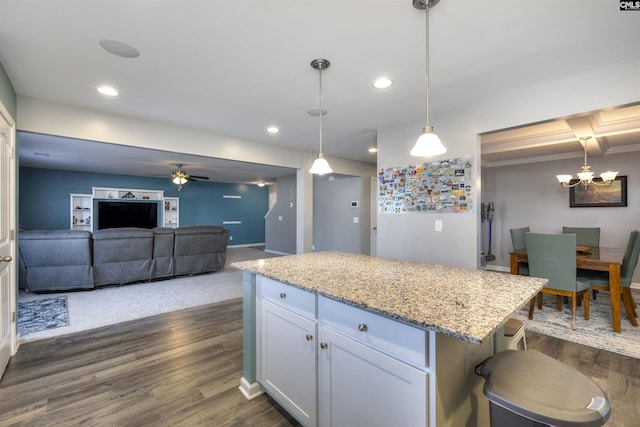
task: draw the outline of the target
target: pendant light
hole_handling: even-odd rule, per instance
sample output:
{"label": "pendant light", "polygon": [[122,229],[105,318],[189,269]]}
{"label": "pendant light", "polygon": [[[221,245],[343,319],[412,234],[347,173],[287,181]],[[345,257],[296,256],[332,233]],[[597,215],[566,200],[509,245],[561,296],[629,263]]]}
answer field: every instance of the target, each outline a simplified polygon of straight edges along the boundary
{"label": "pendant light", "polygon": [[319,122],[319,151],[318,158],[313,163],[309,171],[311,174],[322,175],[334,172],[333,171],[324,157],[324,154],[322,148],[322,116],[327,113],[322,108],[322,71],[327,69],[330,65],[329,61],[325,59],[316,59],[311,62],[312,67],[319,72],[319,106],[318,110]]}
{"label": "pendant light", "polygon": [[438,3],[440,0],[413,0],[413,4],[416,9],[425,10],[426,20],[426,69],[425,76],[426,98],[426,125],[423,129],[423,134],[419,137],[410,153],[412,156],[423,157],[431,157],[445,153],[446,149],[439,139],[429,121],[429,9]]}

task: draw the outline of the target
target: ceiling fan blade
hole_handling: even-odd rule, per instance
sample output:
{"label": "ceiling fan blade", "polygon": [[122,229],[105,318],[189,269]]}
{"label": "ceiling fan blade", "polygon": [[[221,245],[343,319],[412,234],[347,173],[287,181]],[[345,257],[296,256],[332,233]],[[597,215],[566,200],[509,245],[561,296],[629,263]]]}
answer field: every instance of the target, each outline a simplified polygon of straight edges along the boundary
{"label": "ceiling fan blade", "polygon": [[209,180],[209,178],[204,176],[187,175],[189,179],[204,180]]}

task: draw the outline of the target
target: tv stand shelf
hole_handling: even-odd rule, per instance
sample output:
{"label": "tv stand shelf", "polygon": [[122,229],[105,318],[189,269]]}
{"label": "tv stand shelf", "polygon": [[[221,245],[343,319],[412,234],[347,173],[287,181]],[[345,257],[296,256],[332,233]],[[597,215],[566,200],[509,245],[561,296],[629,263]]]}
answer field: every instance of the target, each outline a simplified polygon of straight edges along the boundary
{"label": "tv stand shelf", "polygon": [[93,197],[97,199],[113,199],[136,200],[164,200],[164,192],[161,190],[148,190],[134,189],[112,188],[93,187]]}
{"label": "tv stand shelf", "polygon": [[94,200],[142,201],[156,201],[160,202],[158,226],[170,227],[175,228],[179,226],[179,198],[175,197],[164,197],[164,190],[134,189],[124,188],[92,187],[92,194],[70,194],[70,228],[91,231],[97,228],[92,219],[93,214]]}

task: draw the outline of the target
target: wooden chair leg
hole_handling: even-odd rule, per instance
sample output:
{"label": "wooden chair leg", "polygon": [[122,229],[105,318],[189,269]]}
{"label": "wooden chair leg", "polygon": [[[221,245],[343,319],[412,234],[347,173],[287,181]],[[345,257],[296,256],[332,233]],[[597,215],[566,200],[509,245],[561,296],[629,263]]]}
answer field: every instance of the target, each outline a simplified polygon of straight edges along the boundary
{"label": "wooden chair leg", "polygon": [[583,307],[584,317],[585,320],[589,320],[589,299],[588,290],[585,290],[582,294]]}
{"label": "wooden chair leg", "polygon": [[598,294],[598,290],[593,289],[592,292],[593,299],[596,300],[597,294]]}
{"label": "wooden chair leg", "polygon": [[577,301],[576,294],[574,294],[572,300],[572,330],[575,331],[576,329],[576,319]]}
{"label": "wooden chair leg", "polygon": [[638,326],[637,318],[637,314],[631,303],[632,299],[630,288],[627,287],[623,288],[623,293],[622,297],[626,312],[632,325],[636,327]]}
{"label": "wooden chair leg", "polygon": [[542,291],[541,293],[540,291],[538,294],[538,309],[542,309],[543,295]]}
{"label": "wooden chair leg", "polygon": [[532,320],[535,306],[535,302],[536,298],[535,296],[531,299],[530,303],[529,314],[528,316],[529,320]]}
{"label": "wooden chair leg", "polygon": [[[556,297],[557,311],[562,311],[563,299],[563,297],[559,295]],[[575,305],[575,297],[574,300],[573,304]]]}

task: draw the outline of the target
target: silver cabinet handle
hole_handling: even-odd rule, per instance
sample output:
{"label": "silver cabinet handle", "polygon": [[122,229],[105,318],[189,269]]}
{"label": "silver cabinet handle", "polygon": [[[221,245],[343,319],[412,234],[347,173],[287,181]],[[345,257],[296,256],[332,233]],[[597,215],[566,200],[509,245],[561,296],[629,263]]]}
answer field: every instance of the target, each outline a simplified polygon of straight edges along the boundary
{"label": "silver cabinet handle", "polygon": [[280,298],[282,299],[286,299],[286,293],[280,293]]}
{"label": "silver cabinet handle", "polygon": [[2,256],[4,257],[0,258],[0,261],[5,262],[10,262],[12,261],[12,257],[7,255],[8,256]]}
{"label": "silver cabinet handle", "polygon": [[358,330],[362,332],[367,332],[368,328],[366,324],[361,323],[359,324],[358,325]]}
{"label": "silver cabinet handle", "polygon": [[328,348],[328,344],[323,342],[320,345],[320,346],[322,349],[326,349]]}
{"label": "silver cabinet handle", "polygon": [[313,336],[311,334],[307,334],[306,336],[306,340],[308,341],[312,341],[313,340]]}

